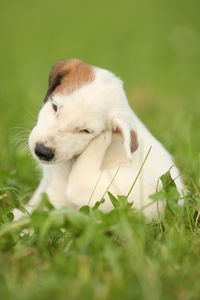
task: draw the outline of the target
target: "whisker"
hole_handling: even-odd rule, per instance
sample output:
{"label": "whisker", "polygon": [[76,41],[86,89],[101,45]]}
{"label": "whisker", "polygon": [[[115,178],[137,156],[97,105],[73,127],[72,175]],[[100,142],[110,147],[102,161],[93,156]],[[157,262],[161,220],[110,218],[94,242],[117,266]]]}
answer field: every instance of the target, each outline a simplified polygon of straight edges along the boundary
{"label": "whisker", "polygon": [[35,112],[29,111],[31,110],[26,107],[25,110],[27,112],[34,122],[36,122],[37,116],[37,114],[33,113]]}
{"label": "whisker", "polygon": [[18,127],[12,128],[11,135],[11,144],[15,149],[19,149],[19,150],[24,152],[25,153],[29,153],[28,140],[29,135],[31,130],[26,127],[20,126],[16,126]]}

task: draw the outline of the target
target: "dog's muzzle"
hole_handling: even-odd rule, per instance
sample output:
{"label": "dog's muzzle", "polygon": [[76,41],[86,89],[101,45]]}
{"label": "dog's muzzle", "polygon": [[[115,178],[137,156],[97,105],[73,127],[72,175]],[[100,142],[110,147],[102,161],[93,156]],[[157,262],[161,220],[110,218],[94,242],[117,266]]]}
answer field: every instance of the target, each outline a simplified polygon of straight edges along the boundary
{"label": "dog's muzzle", "polygon": [[37,143],[36,142],[35,153],[38,157],[40,159],[45,161],[49,161],[53,159],[54,155],[54,150],[51,148],[45,146],[41,143]]}

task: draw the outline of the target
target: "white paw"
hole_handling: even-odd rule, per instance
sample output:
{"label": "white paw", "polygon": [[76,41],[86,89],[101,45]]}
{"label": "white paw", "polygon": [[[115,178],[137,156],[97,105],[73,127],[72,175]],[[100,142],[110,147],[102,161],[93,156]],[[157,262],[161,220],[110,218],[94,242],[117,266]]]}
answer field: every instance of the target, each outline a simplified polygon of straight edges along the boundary
{"label": "white paw", "polygon": [[19,210],[20,209],[14,208],[16,209],[12,209],[14,210],[12,211],[14,215],[14,221],[17,221],[18,220],[22,217],[26,215],[26,214]]}
{"label": "white paw", "polygon": [[108,145],[106,146],[110,145],[110,144],[112,140],[112,132],[110,131],[105,131],[103,134],[104,140],[104,144]]}
{"label": "white paw", "polygon": [[112,132],[110,131],[105,131],[103,132],[98,136],[94,139],[95,146],[97,147],[106,148],[111,144],[112,138]]}

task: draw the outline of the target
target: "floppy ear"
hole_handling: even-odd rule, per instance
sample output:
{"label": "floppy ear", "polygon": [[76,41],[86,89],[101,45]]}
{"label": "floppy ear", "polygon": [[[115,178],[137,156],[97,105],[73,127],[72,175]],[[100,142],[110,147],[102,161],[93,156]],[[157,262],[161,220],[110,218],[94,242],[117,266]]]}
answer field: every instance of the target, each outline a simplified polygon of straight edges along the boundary
{"label": "floppy ear", "polygon": [[65,94],[69,94],[73,92],[77,89],[82,87],[84,85],[89,83],[94,80],[95,76],[94,74],[93,67],[85,63],[78,59],[74,58],[73,59],[65,60],[61,60],[56,63],[53,67],[50,74],[49,79],[49,83],[47,92],[45,97],[44,102],[46,102],[49,96],[55,91],[59,92],[63,92],[63,90]]}
{"label": "floppy ear", "polygon": [[56,88],[56,87],[60,85],[64,74],[65,76],[66,70],[64,73],[64,69],[66,62],[67,61],[61,60],[54,65],[50,73],[49,78],[48,88],[45,96],[44,101],[45,103],[48,99],[48,98]]}
{"label": "floppy ear", "polygon": [[138,146],[138,140],[136,130],[133,125],[132,122],[129,122],[128,117],[126,118],[119,115],[118,116],[114,116],[112,119],[112,131],[115,133],[119,133],[122,135],[123,139],[123,143],[127,156],[131,161],[132,157],[132,153],[137,150]]}

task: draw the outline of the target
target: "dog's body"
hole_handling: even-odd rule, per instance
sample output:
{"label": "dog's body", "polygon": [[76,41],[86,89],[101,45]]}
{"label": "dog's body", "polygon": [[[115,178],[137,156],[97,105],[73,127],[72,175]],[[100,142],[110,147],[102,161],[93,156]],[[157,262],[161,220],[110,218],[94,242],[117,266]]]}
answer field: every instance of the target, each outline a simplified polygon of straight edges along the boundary
{"label": "dog's body", "polygon": [[[40,112],[37,124],[30,136],[29,143],[33,156],[39,161],[42,168],[43,176],[39,186],[27,207],[28,211],[34,209],[40,201],[42,192],[46,192],[53,205],[57,208],[67,206],[78,208],[89,203],[91,206],[103,197],[105,201],[100,208],[107,211],[113,207],[107,195],[108,190],[115,195],[127,195],[151,145],[151,152],[133,189],[128,199],[134,202],[134,207],[140,209],[151,202],[149,196],[156,192],[159,177],[168,170],[174,163],[170,155],[164,148],[151,134],[133,112],[129,106],[121,81],[111,73],[105,70],[90,66],[76,59],[67,61],[60,61],[54,67],[50,75],[49,86],[45,99],[45,103]],[[157,217],[157,206],[155,202],[144,210],[145,215],[149,218]],[[179,170],[174,166],[171,170],[172,177],[176,179]],[[179,192],[182,188],[182,183],[179,176],[176,181]],[[161,212],[164,208],[165,204],[162,200],[159,205]]]}

